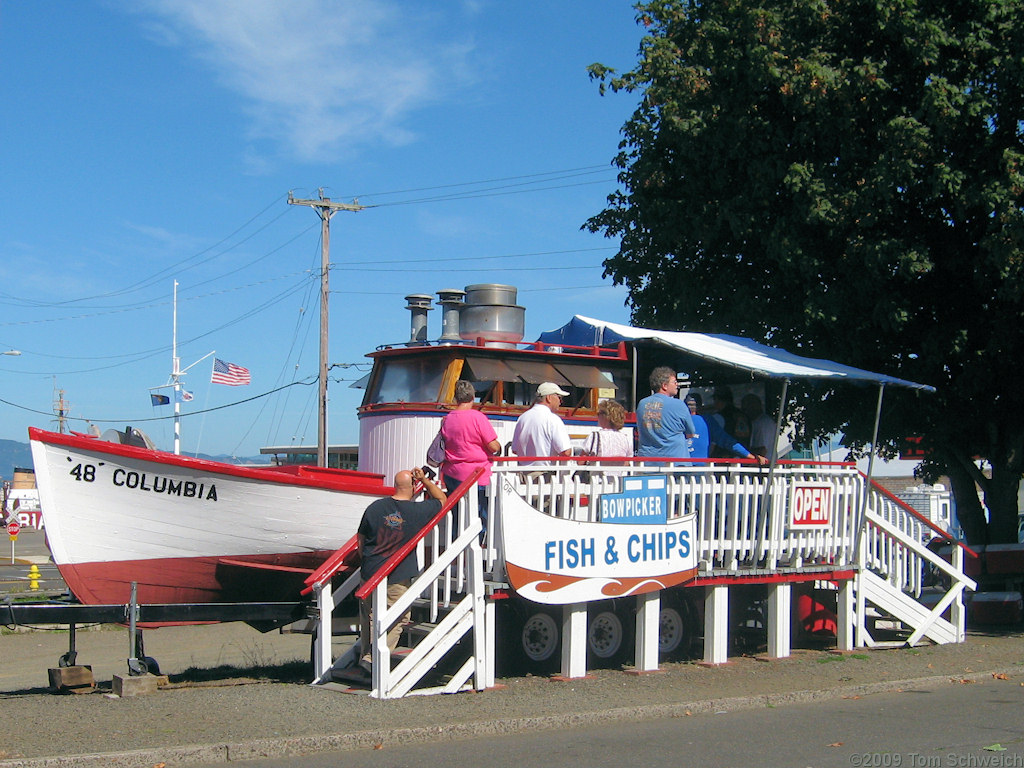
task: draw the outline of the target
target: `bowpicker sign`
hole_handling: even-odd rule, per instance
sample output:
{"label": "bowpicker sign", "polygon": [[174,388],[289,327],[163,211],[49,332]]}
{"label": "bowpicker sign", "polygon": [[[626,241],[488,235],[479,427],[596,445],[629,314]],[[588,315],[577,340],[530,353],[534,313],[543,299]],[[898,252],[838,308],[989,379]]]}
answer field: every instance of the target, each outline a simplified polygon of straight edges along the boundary
{"label": "bowpicker sign", "polygon": [[[692,581],[696,574],[696,516],[692,514],[665,522],[646,523],[588,522],[557,518],[544,514],[531,506],[517,493],[508,480],[502,482],[501,524],[509,583],[520,596],[537,603],[560,605],[647,593]],[[651,509],[660,512],[649,517],[663,519],[663,490],[646,501],[629,495],[630,518],[640,509],[644,518]]]}

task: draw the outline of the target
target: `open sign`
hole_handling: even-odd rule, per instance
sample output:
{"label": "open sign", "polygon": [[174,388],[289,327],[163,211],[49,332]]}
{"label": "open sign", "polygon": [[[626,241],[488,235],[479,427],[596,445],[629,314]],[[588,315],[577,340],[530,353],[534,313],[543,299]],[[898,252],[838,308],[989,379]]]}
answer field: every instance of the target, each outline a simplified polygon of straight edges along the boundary
{"label": "open sign", "polygon": [[789,510],[789,527],[799,529],[830,528],[833,517],[833,489],[831,485],[826,483],[799,483],[794,485],[791,492]]}

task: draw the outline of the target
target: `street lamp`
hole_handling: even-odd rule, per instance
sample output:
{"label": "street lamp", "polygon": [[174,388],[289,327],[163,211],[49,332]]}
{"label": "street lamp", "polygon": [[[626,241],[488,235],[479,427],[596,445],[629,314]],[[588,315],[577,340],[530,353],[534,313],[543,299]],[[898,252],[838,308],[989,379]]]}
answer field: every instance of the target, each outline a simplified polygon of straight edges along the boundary
{"label": "street lamp", "polygon": [[11,356],[19,356],[23,353],[19,350],[15,350],[11,349],[13,350],[8,350],[1,353],[0,354]]}

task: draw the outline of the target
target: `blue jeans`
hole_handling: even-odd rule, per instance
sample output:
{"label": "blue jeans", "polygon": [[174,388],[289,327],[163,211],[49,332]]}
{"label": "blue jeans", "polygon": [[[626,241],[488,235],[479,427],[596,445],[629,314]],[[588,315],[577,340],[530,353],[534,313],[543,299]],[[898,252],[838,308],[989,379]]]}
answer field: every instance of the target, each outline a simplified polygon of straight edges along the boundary
{"label": "blue jeans", "polygon": [[[487,491],[487,486],[482,486],[478,485],[478,512],[483,528],[483,532],[486,532],[488,520]],[[443,479],[446,490],[451,493],[462,483],[449,475],[443,475]]]}

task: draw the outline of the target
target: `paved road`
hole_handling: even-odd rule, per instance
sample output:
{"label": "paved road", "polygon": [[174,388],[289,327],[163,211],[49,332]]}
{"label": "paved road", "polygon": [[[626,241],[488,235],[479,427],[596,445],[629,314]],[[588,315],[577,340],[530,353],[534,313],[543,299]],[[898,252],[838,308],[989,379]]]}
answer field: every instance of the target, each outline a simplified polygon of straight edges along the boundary
{"label": "paved road", "polygon": [[986,766],[1024,766],[1024,685],[1008,680],[993,684],[910,688],[901,692],[766,709],[715,713],[575,729],[553,730],[460,741],[367,749],[236,763],[251,768],[390,768],[443,765],[449,768],[546,768],[581,764],[593,768],[664,768],[756,765],[828,768],[951,768]]}

